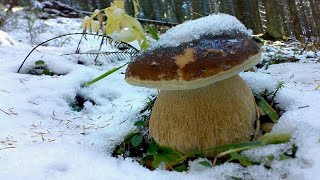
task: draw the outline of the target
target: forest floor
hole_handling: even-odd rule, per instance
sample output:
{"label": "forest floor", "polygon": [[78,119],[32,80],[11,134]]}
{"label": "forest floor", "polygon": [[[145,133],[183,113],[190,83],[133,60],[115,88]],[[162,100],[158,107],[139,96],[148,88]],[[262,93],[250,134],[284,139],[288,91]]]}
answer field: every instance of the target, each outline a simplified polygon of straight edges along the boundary
{"label": "forest floor", "polygon": [[[80,36],[75,36],[58,39],[38,48],[29,58],[20,73],[16,73],[26,55],[31,51],[35,44],[59,35],[72,32],[81,32],[81,19],[58,18],[46,20],[26,19],[24,14],[20,14],[6,24],[0,32],[0,159],[0,179],[140,179],[230,179],[234,178],[247,179],[313,179],[320,176],[320,62],[320,51],[303,50],[304,46],[296,42],[268,42],[263,47],[263,54],[259,68],[254,72],[245,72],[240,74],[256,94],[266,90],[270,92],[275,91],[278,82],[283,82],[284,86],[278,93],[275,100],[279,107],[285,111],[276,125],[272,128],[272,133],[290,133],[292,137],[289,143],[267,146],[248,150],[241,153],[261,163],[243,168],[240,164],[228,162],[218,166],[210,167],[190,162],[190,169],[186,172],[173,172],[160,169],[152,171],[141,166],[132,159],[113,158],[111,154],[115,146],[121,142],[126,134],[135,129],[133,123],[137,120],[137,115],[150,95],[156,95],[157,91],[138,87],[131,86],[124,81],[124,75],[125,67],[91,86],[84,88],[82,84],[102,74],[106,71],[126,63],[129,59],[121,59],[113,61],[107,58],[98,58],[99,66],[93,61],[94,57],[79,55],[60,56],[63,54],[75,52]],[[84,41],[81,47],[81,51],[97,49],[100,41],[88,36],[88,41]],[[277,157],[288,149],[293,144],[298,148],[294,158],[283,160]],[[52,76],[44,75],[34,75],[29,73],[36,70],[40,61]],[[271,155],[275,156],[273,160],[267,159]],[[109,46],[105,49],[113,48]]]}

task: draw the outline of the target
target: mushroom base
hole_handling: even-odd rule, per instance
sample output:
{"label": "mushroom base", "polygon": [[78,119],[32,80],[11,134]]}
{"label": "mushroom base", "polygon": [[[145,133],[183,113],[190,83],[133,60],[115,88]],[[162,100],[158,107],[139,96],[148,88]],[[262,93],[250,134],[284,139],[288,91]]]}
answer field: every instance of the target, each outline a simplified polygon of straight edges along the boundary
{"label": "mushroom base", "polygon": [[[202,88],[187,90],[161,90],[154,105],[152,114],[149,123],[150,135],[161,145],[170,147],[184,153],[191,153],[199,150],[202,151],[209,148],[217,146],[248,141],[250,138],[254,128],[254,122],[256,118],[256,110],[254,98],[251,90],[241,77],[237,75],[230,78],[223,80]],[[210,155],[214,155],[218,152],[211,152]]]}

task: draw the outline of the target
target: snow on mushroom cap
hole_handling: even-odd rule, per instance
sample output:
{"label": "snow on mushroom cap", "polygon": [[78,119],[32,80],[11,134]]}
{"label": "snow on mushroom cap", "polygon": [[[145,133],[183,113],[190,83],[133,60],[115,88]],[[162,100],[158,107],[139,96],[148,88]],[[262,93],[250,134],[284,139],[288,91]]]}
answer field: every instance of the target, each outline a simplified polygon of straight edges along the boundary
{"label": "snow on mushroom cap", "polygon": [[219,13],[217,14],[211,15],[194,20],[187,21],[170,29],[159,37],[159,41],[158,41],[150,48],[152,49],[156,48],[160,46],[165,47],[171,46],[174,47],[178,46],[182,43],[191,41],[199,38],[203,35],[220,35],[226,33],[226,34],[233,33],[239,33],[250,36],[252,33],[252,31],[247,29],[236,17],[226,14]]}

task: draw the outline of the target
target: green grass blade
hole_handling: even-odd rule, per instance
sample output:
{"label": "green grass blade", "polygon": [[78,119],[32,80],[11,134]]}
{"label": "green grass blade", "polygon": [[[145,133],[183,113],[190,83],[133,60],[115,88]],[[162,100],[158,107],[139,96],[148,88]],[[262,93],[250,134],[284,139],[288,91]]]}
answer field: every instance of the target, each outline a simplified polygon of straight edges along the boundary
{"label": "green grass blade", "polygon": [[285,143],[290,141],[291,135],[287,133],[272,134],[268,133],[266,134],[260,139],[263,145],[274,144]]}
{"label": "green grass blade", "polygon": [[153,39],[154,39],[158,41],[159,39],[158,35],[155,29],[151,27],[148,25],[146,25],[146,28],[151,35]]}
{"label": "green grass blade", "polygon": [[220,153],[218,155],[217,154],[215,158],[219,158],[224,156],[235,152],[239,152],[245,150],[251,149],[260,146],[258,145],[254,146],[246,146],[233,149],[231,149],[227,151]]}
{"label": "green grass blade", "polygon": [[256,101],[257,103],[264,111],[270,118],[274,123],[277,123],[279,119],[279,117],[277,113],[268,103],[261,95],[256,95]]}
{"label": "green grass blade", "polygon": [[89,86],[104,78],[117,71],[128,64],[128,63],[125,64],[110,70],[98,77],[84,84],[84,86],[88,87]]}
{"label": "green grass blade", "polygon": [[215,151],[226,151],[231,149],[235,149],[244,147],[253,146],[258,146],[262,144],[260,141],[254,141],[250,142],[247,142],[234,144],[230,144],[221,146],[218,146],[204,150],[204,153],[207,153]]}

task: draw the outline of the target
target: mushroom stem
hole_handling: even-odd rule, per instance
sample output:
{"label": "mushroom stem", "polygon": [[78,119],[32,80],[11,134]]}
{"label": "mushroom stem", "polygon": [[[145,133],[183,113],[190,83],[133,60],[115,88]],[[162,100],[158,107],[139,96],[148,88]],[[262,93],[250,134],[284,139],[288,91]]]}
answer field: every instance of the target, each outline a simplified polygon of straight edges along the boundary
{"label": "mushroom stem", "polygon": [[191,153],[197,150],[202,151],[212,147],[245,141],[248,141],[254,130],[254,122],[256,117],[256,113],[254,97],[251,90],[239,75],[232,77],[201,88],[189,90],[162,90],[159,94],[154,106],[149,125],[150,134],[159,144],[173,148],[184,153]]}

